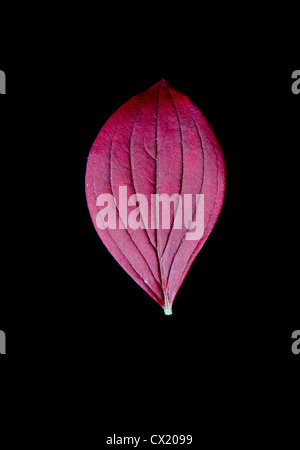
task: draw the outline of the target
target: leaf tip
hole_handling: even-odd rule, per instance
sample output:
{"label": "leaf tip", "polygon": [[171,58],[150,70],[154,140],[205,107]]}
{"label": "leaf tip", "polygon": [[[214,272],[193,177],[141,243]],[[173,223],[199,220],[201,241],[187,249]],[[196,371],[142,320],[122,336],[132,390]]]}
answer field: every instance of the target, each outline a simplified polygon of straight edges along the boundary
{"label": "leaf tip", "polygon": [[155,83],[153,87],[154,87],[158,89],[160,89],[164,87],[166,88],[170,88],[170,87],[167,81],[165,80],[167,79],[162,78],[161,80],[156,83]]}
{"label": "leaf tip", "polygon": [[168,83],[165,78],[162,78],[160,81],[161,86],[170,87]]}

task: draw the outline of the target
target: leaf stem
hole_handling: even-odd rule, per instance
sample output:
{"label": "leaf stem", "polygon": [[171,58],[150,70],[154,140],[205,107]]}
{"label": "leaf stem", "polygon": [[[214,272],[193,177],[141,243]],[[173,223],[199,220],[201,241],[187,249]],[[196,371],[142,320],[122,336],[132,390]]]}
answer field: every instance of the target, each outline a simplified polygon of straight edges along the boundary
{"label": "leaf stem", "polygon": [[167,296],[165,293],[165,302],[164,311],[165,315],[172,315],[172,305],[169,304],[169,301]]}

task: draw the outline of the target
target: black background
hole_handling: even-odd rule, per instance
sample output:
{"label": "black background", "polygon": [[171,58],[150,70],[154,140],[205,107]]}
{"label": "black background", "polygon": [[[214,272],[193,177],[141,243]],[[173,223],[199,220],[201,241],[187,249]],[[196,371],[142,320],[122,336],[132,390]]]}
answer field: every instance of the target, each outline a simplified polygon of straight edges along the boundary
{"label": "black background", "polygon": [[[267,393],[274,375],[285,375],[293,381],[298,356],[291,353],[291,333],[299,328],[298,293],[295,289],[297,266],[293,258],[299,248],[297,234],[297,181],[296,158],[299,148],[299,97],[291,93],[291,73],[299,67],[292,40],[283,45],[279,35],[248,33],[243,34],[204,36],[197,30],[194,36],[162,33],[154,39],[141,39],[150,30],[122,30],[118,36],[98,32],[78,39],[45,40],[41,51],[37,46],[20,49],[0,67],[7,75],[7,95],[1,97],[2,136],[5,140],[5,154],[11,157],[8,179],[15,178],[13,209],[6,224],[15,233],[8,258],[10,293],[1,300],[0,329],[7,331],[8,359],[26,355],[36,361],[50,356],[70,368],[76,359],[85,377],[83,382],[88,396],[95,397],[104,416],[101,432],[104,436],[114,433],[193,433],[199,443],[199,415],[194,413],[206,402],[204,426],[211,427],[226,414],[231,391],[246,397],[256,393],[255,384]],[[150,87],[164,77],[171,86],[189,96],[203,113],[217,136],[224,155],[227,181],[223,208],[214,229],[193,264],[174,302],[173,315],[169,317],[119,266],[100,241],[90,219],[85,198],[85,168],[89,151],[101,127],[115,110],[134,95]],[[16,218],[24,217],[33,234],[29,234]],[[18,209],[17,198],[25,196],[25,211]],[[244,405],[237,394],[236,410]],[[30,166],[30,173],[23,165],[23,157]]]}

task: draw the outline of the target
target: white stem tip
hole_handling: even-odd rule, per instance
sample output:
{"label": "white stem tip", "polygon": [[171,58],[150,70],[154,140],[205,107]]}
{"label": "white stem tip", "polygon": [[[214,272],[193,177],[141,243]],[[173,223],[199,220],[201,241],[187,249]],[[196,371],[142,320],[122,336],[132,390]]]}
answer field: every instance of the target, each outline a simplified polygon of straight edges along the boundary
{"label": "white stem tip", "polygon": [[164,307],[164,311],[165,315],[172,315],[172,308],[169,304],[168,306]]}

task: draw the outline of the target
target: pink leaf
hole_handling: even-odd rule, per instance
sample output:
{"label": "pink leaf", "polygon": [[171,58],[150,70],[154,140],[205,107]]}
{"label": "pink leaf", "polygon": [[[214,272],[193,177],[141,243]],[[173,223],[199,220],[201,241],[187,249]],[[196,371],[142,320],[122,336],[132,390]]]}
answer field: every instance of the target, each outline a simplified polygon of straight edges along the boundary
{"label": "pink leaf", "polygon": [[[164,79],[146,91],[134,97],[117,110],[104,125],[94,143],[89,155],[86,173],[86,192],[88,207],[93,223],[100,238],[109,251],[130,276],[157,302],[164,308],[166,314],[171,314],[173,301],[191,265],[213,228],[222,207],[225,185],[225,171],[222,153],[215,136],[203,115],[193,103],[184,95],[170,87]],[[99,228],[99,219],[104,223],[100,213],[107,204],[99,201],[99,196],[105,194],[113,194],[117,227]],[[171,203],[171,210],[158,211],[159,199],[153,200],[153,194],[179,194],[183,203]],[[181,210],[183,218],[185,209],[191,213],[186,223],[182,219],[182,226],[175,226],[175,218],[179,220]],[[196,223],[195,232],[202,219],[202,235],[196,239],[197,233],[192,234],[191,220]],[[140,222],[140,227],[134,230],[129,223],[130,213],[135,210],[136,223]],[[196,198],[196,194],[204,194],[204,216],[199,215],[201,200]],[[170,226],[163,228],[158,213],[163,217],[163,211],[170,222]],[[189,209],[185,194],[191,194],[192,202]],[[126,196],[120,197],[119,187],[127,190]],[[127,206],[128,198],[133,195],[134,205]],[[141,193],[145,196],[137,205],[136,201]],[[124,210],[124,198],[127,204]],[[145,203],[147,208],[141,207]]]}

